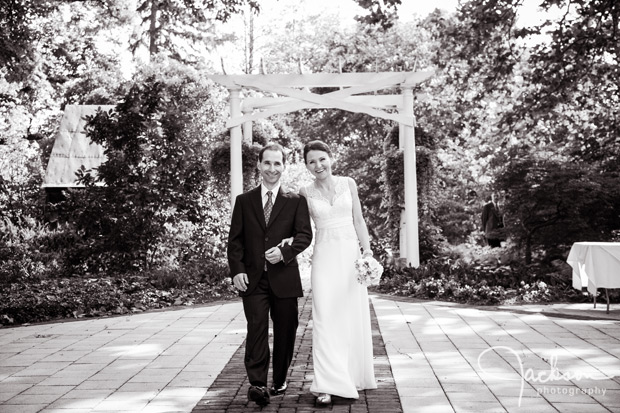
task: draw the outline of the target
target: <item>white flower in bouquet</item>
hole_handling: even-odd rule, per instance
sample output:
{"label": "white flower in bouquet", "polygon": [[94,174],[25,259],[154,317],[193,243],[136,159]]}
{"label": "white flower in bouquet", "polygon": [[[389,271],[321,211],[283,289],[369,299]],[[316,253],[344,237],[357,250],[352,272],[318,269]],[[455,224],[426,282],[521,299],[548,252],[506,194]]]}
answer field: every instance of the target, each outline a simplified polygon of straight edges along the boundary
{"label": "white flower in bouquet", "polygon": [[379,285],[380,280],[383,272],[383,267],[376,259],[371,256],[367,256],[359,259],[355,261],[355,265],[356,273],[357,280],[360,284],[368,286],[374,286]]}

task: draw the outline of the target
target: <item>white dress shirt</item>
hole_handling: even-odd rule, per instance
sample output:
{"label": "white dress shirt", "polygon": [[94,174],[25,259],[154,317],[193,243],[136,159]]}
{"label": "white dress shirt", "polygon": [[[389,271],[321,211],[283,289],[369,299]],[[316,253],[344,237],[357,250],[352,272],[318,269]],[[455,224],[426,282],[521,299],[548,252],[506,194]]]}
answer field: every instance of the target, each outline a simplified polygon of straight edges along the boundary
{"label": "white dress shirt", "polygon": [[263,209],[268,199],[267,191],[271,191],[272,193],[272,203],[275,204],[275,200],[280,188],[280,183],[279,183],[272,189],[267,189],[263,183],[261,183],[261,192]]}

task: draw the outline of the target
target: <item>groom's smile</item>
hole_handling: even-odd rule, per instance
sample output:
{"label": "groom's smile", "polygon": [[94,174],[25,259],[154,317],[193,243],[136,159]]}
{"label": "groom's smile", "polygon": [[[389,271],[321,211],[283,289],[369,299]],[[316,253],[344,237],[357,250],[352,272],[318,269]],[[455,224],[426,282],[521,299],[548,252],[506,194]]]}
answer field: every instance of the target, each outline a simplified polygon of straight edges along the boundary
{"label": "groom's smile", "polygon": [[282,153],[278,151],[267,150],[263,153],[262,160],[258,162],[257,168],[262,176],[263,182],[267,188],[271,189],[278,183],[285,167]]}

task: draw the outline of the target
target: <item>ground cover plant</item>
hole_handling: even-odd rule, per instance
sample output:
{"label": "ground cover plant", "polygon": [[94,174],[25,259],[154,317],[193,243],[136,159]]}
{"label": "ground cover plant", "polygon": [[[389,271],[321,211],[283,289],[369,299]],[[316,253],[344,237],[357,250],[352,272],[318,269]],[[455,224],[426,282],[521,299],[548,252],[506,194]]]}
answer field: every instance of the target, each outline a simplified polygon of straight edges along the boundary
{"label": "ground cover plant", "polygon": [[[385,271],[379,286],[375,287],[374,291],[391,295],[451,302],[474,305],[514,305],[540,303],[545,304],[557,302],[591,302],[593,298],[589,293],[575,289],[572,284],[572,268],[562,260],[555,260],[548,264],[538,261],[534,264],[524,264],[522,260],[516,258],[509,248],[498,248],[494,249],[477,245],[461,246],[438,257],[422,262],[418,269],[400,265],[393,260],[386,259]],[[609,290],[610,302],[620,302],[620,295],[616,290]],[[604,300],[604,290],[599,290],[597,300]]]}
{"label": "ground cover plant", "polygon": [[170,286],[166,279],[155,279],[145,276],[116,277],[59,279],[44,280],[34,283],[15,283],[4,287],[0,293],[0,324],[7,326],[12,326],[40,322],[131,314],[152,310],[202,304],[218,300],[231,299],[237,296],[228,280],[222,280],[217,283],[207,282],[195,279],[184,280],[183,285],[176,287]]}

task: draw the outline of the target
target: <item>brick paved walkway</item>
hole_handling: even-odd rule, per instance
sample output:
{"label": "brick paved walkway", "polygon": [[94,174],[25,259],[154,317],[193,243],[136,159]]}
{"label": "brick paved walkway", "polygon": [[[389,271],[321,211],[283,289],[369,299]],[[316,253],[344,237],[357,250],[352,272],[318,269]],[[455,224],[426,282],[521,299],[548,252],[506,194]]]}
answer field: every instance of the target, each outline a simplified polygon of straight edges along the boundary
{"label": "brick paved walkway", "polygon": [[[382,413],[386,412],[421,413],[583,413],[620,413],[620,308],[615,304],[607,315],[604,306],[593,308],[592,303],[509,306],[499,308],[479,307],[371,294],[375,365],[379,389],[362,392],[360,400],[350,401],[337,398],[332,406],[316,409],[309,388],[312,377],[310,308],[312,296],[307,284],[306,297],[300,300],[301,320],[297,345],[298,351],[291,369],[291,387],[285,395],[275,397],[264,411],[293,412],[332,411]],[[246,401],[247,384],[242,363],[246,324],[240,299],[203,305],[117,317],[40,324],[0,329],[0,413],[166,413],[259,411],[258,407]]]}
{"label": "brick paved walkway", "polygon": [[312,356],[312,329],[311,316],[312,298],[310,293],[300,299],[300,321],[296,343],[296,350],[288,375],[288,389],[284,395],[271,397],[271,403],[262,409],[253,402],[247,402],[247,392],[249,385],[243,363],[245,341],[239,348],[192,412],[197,413],[249,412],[253,411],[289,413],[302,412],[323,412],[327,411],[360,413],[389,411],[395,413],[403,412],[400,402],[375,313],[371,306],[371,323],[373,335],[373,345],[375,374],[378,386],[376,390],[361,391],[359,400],[334,397],[331,406],[315,407],[315,396],[309,392],[313,377]]}

